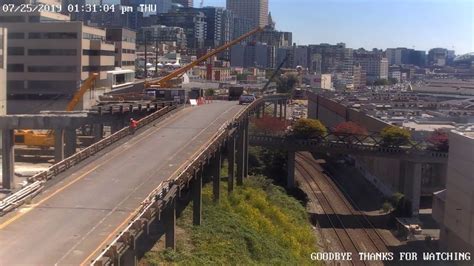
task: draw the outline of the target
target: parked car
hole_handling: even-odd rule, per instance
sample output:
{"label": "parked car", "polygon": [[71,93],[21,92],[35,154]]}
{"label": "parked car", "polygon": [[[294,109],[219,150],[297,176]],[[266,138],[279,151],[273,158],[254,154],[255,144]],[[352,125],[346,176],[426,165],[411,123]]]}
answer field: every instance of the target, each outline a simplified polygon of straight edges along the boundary
{"label": "parked car", "polygon": [[243,94],[245,95],[241,95],[239,99],[239,105],[252,103],[252,102],[256,100],[256,97],[254,95],[248,94]]}

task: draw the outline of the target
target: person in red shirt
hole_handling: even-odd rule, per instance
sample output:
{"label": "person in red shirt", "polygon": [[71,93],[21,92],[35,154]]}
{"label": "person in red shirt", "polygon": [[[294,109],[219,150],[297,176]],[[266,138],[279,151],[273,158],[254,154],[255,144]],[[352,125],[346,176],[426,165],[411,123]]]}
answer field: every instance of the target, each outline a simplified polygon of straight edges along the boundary
{"label": "person in red shirt", "polygon": [[130,118],[130,124],[129,129],[130,127],[131,134],[134,134],[138,126],[138,121],[137,121],[132,118]]}

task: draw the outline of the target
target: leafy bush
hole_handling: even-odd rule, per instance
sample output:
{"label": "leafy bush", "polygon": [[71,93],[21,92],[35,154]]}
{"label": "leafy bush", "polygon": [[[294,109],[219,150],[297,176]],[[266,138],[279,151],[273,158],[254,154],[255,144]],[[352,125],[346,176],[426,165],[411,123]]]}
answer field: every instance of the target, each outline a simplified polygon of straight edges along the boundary
{"label": "leafy bush", "polygon": [[386,213],[390,212],[393,208],[392,204],[389,202],[387,201],[383,203],[382,209],[384,213]]}
{"label": "leafy bush", "polygon": [[396,146],[396,147],[407,144],[410,141],[411,137],[411,132],[406,129],[401,128],[396,126],[388,126],[381,131],[381,137],[384,145],[389,146]]}
{"label": "leafy bush", "polygon": [[368,133],[367,129],[364,127],[354,122],[350,121],[346,122],[343,122],[337,125],[334,129],[334,134],[339,135],[349,134],[362,135],[367,135]]}
{"label": "leafy bush", "polygon": [[299,119],[293,126],[293,135],[297,138],[317,138],[327,134],[327,130],[325,126],[318,120],[312,119]]}
{"label": "leafy bush", "polygon": [[444,152],[448,152],[449,150],[449,140],[448,133],[444,131],[440,130],[435,130],[427,140],[432,146],[431,148],[438,151]]}

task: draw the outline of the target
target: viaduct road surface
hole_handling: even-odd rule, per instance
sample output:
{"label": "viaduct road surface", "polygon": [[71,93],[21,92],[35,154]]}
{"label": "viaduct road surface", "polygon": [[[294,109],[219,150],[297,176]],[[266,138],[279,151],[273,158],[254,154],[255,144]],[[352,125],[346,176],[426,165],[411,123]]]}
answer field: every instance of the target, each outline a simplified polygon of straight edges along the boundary
{"label": "viaduct road surface", "polygon": [[66,172],[64,179],[49,187],[29,205],[5,216],[0,219],[0,265],[56,265],[89,263],[94,255],[118,233],[126,224],[140,204],[151,192],[189,160],[205,145],[221,126],[234,117],[243,107],[231,102],[223,101],[197,107],[183,109],[169,118],[149,128],[100,155]]}

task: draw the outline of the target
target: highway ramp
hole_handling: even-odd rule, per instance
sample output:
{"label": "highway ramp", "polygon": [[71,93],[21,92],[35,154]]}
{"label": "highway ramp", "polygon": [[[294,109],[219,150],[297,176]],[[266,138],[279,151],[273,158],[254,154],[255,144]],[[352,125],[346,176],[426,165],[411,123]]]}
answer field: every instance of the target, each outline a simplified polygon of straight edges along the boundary
{"label": "highway ramp", "polygon": [[166,120],[144,131],[89,163],[72,169],[68,172],[66,178],[50,187],[34,200],[31,205],[26,206],[0,219],[0,265],[47,265],[60,264],[77,265],[83,263],[87,263],[92,259],[91,255],[96,252],[113,237],[124,225],[148,194],[184,164],[191,159],[225,122],[229,120],[243,108],[235,103],[223,101],[182,110]]}

